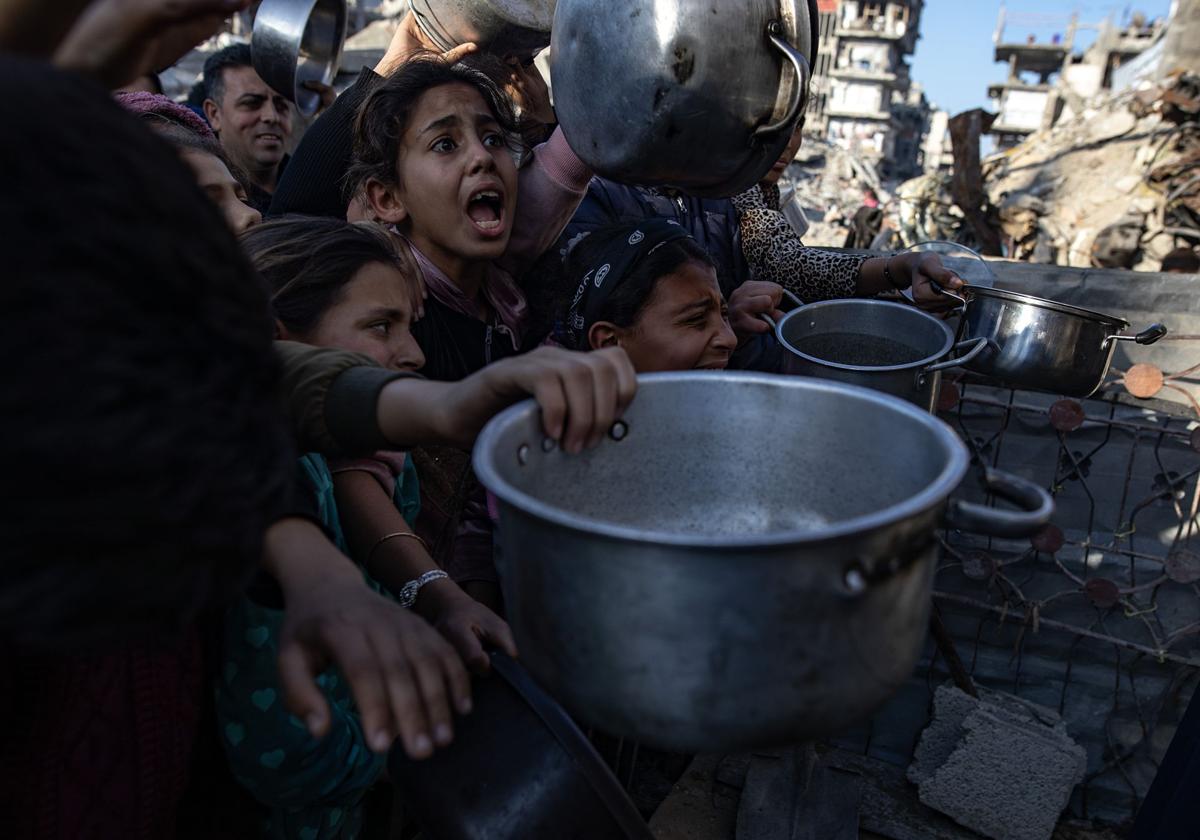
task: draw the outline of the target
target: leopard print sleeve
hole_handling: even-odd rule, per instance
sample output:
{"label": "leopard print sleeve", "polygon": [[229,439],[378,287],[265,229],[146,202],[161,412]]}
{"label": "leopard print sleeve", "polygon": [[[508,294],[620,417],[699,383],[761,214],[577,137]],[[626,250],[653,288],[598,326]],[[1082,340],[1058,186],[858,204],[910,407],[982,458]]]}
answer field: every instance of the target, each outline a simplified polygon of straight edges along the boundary
{"label": "leopard print sleeve", "polygon": [[777,283],[807,303],[822,300],[855,296],[860,268],[870,256],[838,253],[804,246],[779,209],[778,187],[761,188],[756,186],[732,199],[738,211],[743,253],[750,266],[754,279]]}

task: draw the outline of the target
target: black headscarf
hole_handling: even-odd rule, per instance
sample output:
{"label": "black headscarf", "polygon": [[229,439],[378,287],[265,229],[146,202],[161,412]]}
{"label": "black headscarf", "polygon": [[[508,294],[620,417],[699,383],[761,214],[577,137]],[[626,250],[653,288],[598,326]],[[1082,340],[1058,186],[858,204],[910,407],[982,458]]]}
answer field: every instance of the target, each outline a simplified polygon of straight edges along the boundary
{"label": "black headscarf", "polygon": [[676,240],[692,238],[688,232],[673,219],[651,218],[640,223],[633,229],[626,228],[603,230],[589,235],[586,239],[589,249],[595,249],[595,256],[585,268],[578,285],[563,328],[572,346],[587,347],[587,332],[596,321],[606,301],[643,259],[647,258],[665,244]]}

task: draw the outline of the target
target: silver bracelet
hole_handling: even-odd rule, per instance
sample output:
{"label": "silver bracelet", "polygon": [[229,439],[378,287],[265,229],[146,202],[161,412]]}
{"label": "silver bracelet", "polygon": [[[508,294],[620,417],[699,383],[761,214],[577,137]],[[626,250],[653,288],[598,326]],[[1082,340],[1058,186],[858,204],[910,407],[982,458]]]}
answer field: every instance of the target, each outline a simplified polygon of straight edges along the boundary
{"label": "silver bracelet", "polygon": [[425,572],[419,577],[404,584],[399,593],[398,602],[401,607],[410,608],[415,604],[420,589],[431,582],[449,577],[445,571],[438,569]]}

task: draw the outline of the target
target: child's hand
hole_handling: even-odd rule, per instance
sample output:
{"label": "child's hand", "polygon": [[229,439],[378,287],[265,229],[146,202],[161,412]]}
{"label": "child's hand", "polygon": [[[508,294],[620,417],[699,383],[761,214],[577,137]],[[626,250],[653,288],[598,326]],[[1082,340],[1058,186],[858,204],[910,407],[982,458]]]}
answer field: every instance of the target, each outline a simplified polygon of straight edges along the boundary
{"label": "child's hand", "polygon": [[554,124],[558,121],[551,102],[549,89],[538,67],[531,60],[526,64],[516,57],[508,59],[509,77],[506,86],[506,90],[519,107],[522,116],[546,126]]}
{"label": "child's hand", "polygon": [[440,53],[446,62],[455,63],[468,55],[477,51],[477,46],[473,43],[462,44],[444,53],[424,35],[411,8],[401,20],[384,56],[376,66],[375,72],[382,76],[388,76],[395,72],[399,67],[415,55],[426,52]]}
{"label": "child's hand", "polygon": [[92,75],[111,87],[120,87],[143,75],[161,70],[173,64],[193,47],[217,32],[225,19],[248,6],[251,0],[178,0],[169,3],[158,0],[98,0],[86,8],[55,53],[54,60],[60,66]]}
{"label": "child's hand", "polygon": [[772,328],[759,316],[766,315],[777,322],[785,315],[779,308],[783,295],[783,288],[775,283],[764,281],[747,281],[733,291],[728,303],[730,324],[738,338],[739,345],[755,335],[769,332]]}
{"label": "child's hand", "polygon": [[453,646],[471,670],[484,674],[490,667],[490,661],[484,645],[497,648],[513,658],[517,658],[517,648],[510,628],[496,613],[470,596],[453,581],[445,579],[433,582],[422,589],[415,607]]}
{"label": "child's hand", "polygon": [[305,722],[313,736],[324,736],[331,720],[328,705],[315,680],[330,664],[336,666],[351,688],[370,749],[384,753],[399,734],[407,753],[415,759],[428,757],[436,746],[446,746],[453,738],[451,702],[462,715],[470,711],[470,682],[460,657],[425,620],[368,588],[359,570],[330,543],[313,523],[302,519],[285,519],[267,530],[263,564],[280,582],[286,607],[279,648],[279,671],[287,707]]}
{"label": "child's hand", "polygon": [[565,451],[574,454],[599,444],[633,398],[637,388],[636,373],[625,351],[617,346],[589,352],[578,352],[550,347],[542,347],[534,351],[488,366],[481,373],[493,396],[491,402],[498,407],[487,413],[488,417],[504,405],[526,396],[533,396],[541,407],[543,428],[547,436],[558,442]]}

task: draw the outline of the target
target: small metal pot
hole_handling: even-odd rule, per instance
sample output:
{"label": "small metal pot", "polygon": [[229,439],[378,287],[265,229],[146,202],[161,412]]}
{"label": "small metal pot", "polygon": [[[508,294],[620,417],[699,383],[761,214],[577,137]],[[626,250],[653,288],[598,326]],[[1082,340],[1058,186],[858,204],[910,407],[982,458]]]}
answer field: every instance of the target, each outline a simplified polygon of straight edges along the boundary
{"label": "small metal pot", "polygon": [[1167,328],[1161,324],[1153,324],[1135,335],[1121,335],[1130,326],[1126,320],[1074,306],[1011,291],[967,285],[957,294],[942,289],[944,294],[957,298],[964,305],[958,333],[959,341],[986,340],[987,348],[966,365],[968,370],[997,379],[1009,386],[1079,398],[1090,396],[1104,383],[1118,341],[1131,341],[1141,345],[1152,345],[1167,334]]}
{"label": "small metal pot", "polygon": [[256,71],[270,87],[296,104],[299,111],[306,116],[315,113],[320,105],[320,95],[303,86],[308,82],[318,82],[325,85],[332,84],[339,66],[347,30],[347,12],[345,0],[263,0],[256,13],[251,41],[252,59]]}
{"label": "small metal pot", "polygon": [[[967,365],[985,349],[986,339],[976,339],[955,343],[953,334],[943,321],[902,303],[865,299],[846,299],[817,302],[793,310],[773,326],[778,340],[784,349],[782,373],[836,380],[892,394],[933,413],[937,404],[942,371]],[[953,353],[962,353],[956,358],[948,358]]]}
{"label": "small metal pot", "polygon": [[756,184],[778,159],[807,103],[812,61],[816,56],[817,8],[813,0],[557,0],[551,55],[556,114],[574,152],[599,174],[625,184],[673,186],[695,196],[720,197],[735,195]]}
{"label": "small metal pot", "polygon": [[572,714],[607,732],[682,752],[736,751],[830,736],[870,714],[908,679],[927,632],[937,545],[934,532],[943,524],[999,536],[1028,536],[1047,523],[1054,505],[1046,491],[1019,479],[988,471],[987,487],[1022,508],[1012,512],[948,499],[966,474],[970,456],[950,426],[909,403],[875,391],[831,381],[761,374],[685,372],[641,376],[637,397],[604,443],[579,455],[567,455],[543,438],[539,410],[532,400],[513,407],[490,421],[475,445],[474,466],[479,479],[498,498],[497,560],[507,611],[525,666]]}
{"label": "small metal pot", "polygon": [[421,30],[443,52],[473,41],[482,50],[504,57],[513,56],[524,58],[550,45],[556,0],[410,0],[410,7]]}

